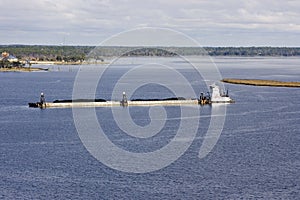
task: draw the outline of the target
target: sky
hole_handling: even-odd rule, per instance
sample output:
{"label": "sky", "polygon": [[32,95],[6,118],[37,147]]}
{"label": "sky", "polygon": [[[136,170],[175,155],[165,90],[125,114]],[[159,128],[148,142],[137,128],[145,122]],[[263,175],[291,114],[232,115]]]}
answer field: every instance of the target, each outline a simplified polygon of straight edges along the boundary
{"label": "sky", "polygon": [[202,46],[275,46],[300,47],[300,0],[294,0],[214,0],[155,0],[151,1],[135,0],[23,0],[0,0],[1,7],[0,18],[0,44],[58,45],[96,45],[115,34],[137,28],[154,27],[171,29],[182,33],[194,39]]}

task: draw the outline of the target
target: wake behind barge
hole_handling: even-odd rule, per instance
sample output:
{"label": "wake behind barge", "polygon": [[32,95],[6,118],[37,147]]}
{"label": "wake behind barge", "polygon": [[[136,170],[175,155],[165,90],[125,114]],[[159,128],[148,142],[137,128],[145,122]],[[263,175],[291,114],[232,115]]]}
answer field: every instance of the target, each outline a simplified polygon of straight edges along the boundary
{"label": "wake behind barge", "polygon": [[104,99],[86,99],[64,100],[56,100],[52,102],[45,102],[45,98],[43,93],[41,93],[40,101],[35,103],[28,103],[29,107],[38,108],[59,108],[82,107],[101,107],[124,106],[170,106],[193,105],[205,105],[215,103],[234,103],[234,100],[228,96],[228,92],[225,94],[221,94],[220,90],[218,86],[214,84],[210,86],[211,90],[211,96],[208,91],[207,95],[201,94],[199,99],[185,99],[181,97],[170,98],[164,99],[139,99],[127,100],[126,94],[127,93],[123,92],[123,97],[121,101],[107,101]]}

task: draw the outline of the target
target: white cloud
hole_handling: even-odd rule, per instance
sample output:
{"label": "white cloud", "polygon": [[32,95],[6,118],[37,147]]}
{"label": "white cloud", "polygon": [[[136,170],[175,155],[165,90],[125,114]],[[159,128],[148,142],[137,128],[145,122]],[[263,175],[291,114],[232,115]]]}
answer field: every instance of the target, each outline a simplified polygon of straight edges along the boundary
{"label": "white cloud", "polygon": [[[8,5],[13,5],[11,10],[9,6],[1,11],[0,18],[1,22],[0,43],[58,44],[65,40],[67,44],[93,44],[97,43],[113,34],[129,29],[148,26],[155,27],[172,28],[178,31],[182,31],[192,37],[196,38],[205,45],[224,45],[228,46],[241,45],[251,45],[250,41],[255,45],[279,45],[300,46],[300,39],[294,36],[300,33],[300,1],[289,1],[271,0],[261,1],[257,0],[247,1],[230,0],[220,1],[197,0],[151,1],[129,0],[67,0],[63,1],[53,0],[30,0],[26,1],[18,0],[11,0]],[[234,36],[236,41],[227,39],[228,35]],[[7,4],[7,2],[0,1],[1,5]]]}

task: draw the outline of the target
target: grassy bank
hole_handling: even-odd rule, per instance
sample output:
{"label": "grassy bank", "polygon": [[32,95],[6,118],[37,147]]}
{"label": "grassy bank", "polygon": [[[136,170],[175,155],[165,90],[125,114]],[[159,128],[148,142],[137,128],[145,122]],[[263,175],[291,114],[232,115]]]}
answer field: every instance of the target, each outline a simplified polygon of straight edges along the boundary
{"label": "grassy bank", "polygon": [[222,82],[234,84],[255,85],[253,86],[263,86],[280,87],[300,87],[300,82],[287,82],[272,80],[268,80],[250,79],[222,79]]}
{"label": "grassy bank", "polygon": [[48,69],[39,68],[35,68],[19,67],[14,67],[10,68],[0,68],[0,72],[25,72],[40,71],[48,71]]}

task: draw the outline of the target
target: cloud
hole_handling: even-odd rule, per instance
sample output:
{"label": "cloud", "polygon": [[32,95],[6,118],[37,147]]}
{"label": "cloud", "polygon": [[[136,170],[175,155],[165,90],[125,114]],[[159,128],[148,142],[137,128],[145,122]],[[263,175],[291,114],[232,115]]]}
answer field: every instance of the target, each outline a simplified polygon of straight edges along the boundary
{"label": "cloud", "polygon": [[[1,24],[0,43],[54,44],[58,44],[64,41],[68,44],[97,44],[108,37],[121,31],[139,27],[156,27],[171,28],[184,33],[199,40],[203,45],[223,45],[230,46],[241,45],[251,45],[248,41],[252,41],[254,45],[285,45],[300,46],[300,39],[294,36],[300,33],[300,1],[288,1],[272,0],[260,1],[256,0],[250,1],[227,0],[223,1],[191,0],[158,1],[122,0],[67,0],[63,1],[53,0],[30,0],[26,1],[18,0],[12,0],[8,3],[2,2],[1,5],[6,5],[6,9],[2,9],[0,16]],[[234,36],[237,41],[232,40],[228,40],[229,35]],[[228,42],[224,42],[227,38]]]}

